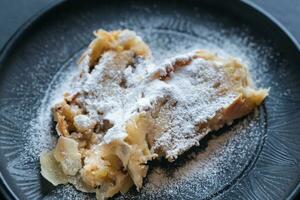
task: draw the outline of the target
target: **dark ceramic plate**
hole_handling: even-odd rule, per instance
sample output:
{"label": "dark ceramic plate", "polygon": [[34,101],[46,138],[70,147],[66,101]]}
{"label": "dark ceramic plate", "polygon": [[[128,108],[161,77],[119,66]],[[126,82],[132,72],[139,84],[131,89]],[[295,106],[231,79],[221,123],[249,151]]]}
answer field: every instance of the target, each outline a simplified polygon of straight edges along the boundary
{"label": "dark ceramic plate", "polygon": [[88,1],[69,1],[43,11],[27,23],[18,31],[1,51],[0,56],[1,69],[0,76],[0,150],[1,190],[7,199],[82,199],[93,198],[95,196],[76,192],[72,186],[53,187],[39,175],[38,156],[42,149],[51,146],[52,133],[51,123],[46,126],[47,120],[44,114],[49,112],[47,105],[65,74],[73,66],[78,55],[92,38],[91,32],[99,28],[108,29],[119,29],[124,28],[133,29],[145,39],[152,47],[154,56],[158,59],[195,48],[206,48],[218,51],[223,50],[232,55],[239,57],[247,62],[258,86],[271,88],[270,95],[256,113],[237,121],[231,126],[211,134],[202,141],[200,147],[195,147],[171,164],[164,161],[150,163],[151,168],[142,190],[138,192],[133,189],[126,195],[118,195],[116,199],[285,199],[295,197],[299,189],[300,173],[300,59],[299,48],[293,38],[271,17],[263,11],[248,3],[237,1],[198,1],[194,0],[144,1]]}

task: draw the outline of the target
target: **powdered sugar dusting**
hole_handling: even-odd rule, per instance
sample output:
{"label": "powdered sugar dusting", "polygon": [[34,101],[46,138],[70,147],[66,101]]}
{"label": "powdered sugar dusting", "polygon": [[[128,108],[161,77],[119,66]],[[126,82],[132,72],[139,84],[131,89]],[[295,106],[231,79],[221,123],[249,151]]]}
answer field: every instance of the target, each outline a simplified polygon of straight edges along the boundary
{"label": "powdered sugar dusting", "polygon": [[[132,62],[133,56],[133,52],[126,52],[118,53],[109,51],[103,54],[98,63],[91,71],[83,70],[74,85],[72,92],[76,101],[85,111],[86,115],[82,115],[75,117],[75,126],[79,125],[86,126],[85,124],[92,123],[104,124],[105,121],[110,123],[111,127],[107,130],[100,145],[103,143],[109,143],[114,140],[123,139],[128,135],[125,129],[127,123],[133,116],[143,112],[158,116],[154,124],[161,124],[152,130],[155,140],[154,144],[149,144],[153,152],[161,151],[168,159],[173,160],[179,155],[191,147],[198,144],[200,139],[206,135],[212,129],[218,129],[214,126],[221,126],[220,124],[198,130],[198,126],[204,124],[218,112],[234,103],[240,94],[235,89],[240,85],[232,85],[224,66],[228,60],[219,58],[219,60],[211,61],[196,56],[196,52],[178,56],[167,61],[161,65],[153,63],[146,59],[141,57],[134,58],[133,64],[128,66],[128,61]],[[136,34],[126,30],[124,32],[133,36]],[[88,66],[80,66],[81,69]],[[231,121],[226,121],[226,123],[231,123]],[[169,79],[164,80],[164,77]]]}
{"label": "powdered sugar dusting", "polygon": [[[157,199],[165,194],[171,198],[182,194],[186,199],[201,195],[204,198],[209,196],[213,193],[221,191],[224,187],[240,176],[243,171],[252,161],[253,156],[261,142],[264,132],[260,121],[266,120],[253,115],[246,119],[240,121],[230,130],[208,141],[208,146],[204,150],[193,152],[189,152],[190,156],[183,155],[183,159],[189,158],[183,162],[171,163],[175,169],[165,169],[155,164],[150,172],[145,184],[140,193],[132,192],[126,195],[128,198],[137,199],[143,198],[150,199]],[[198,38],[184,33],[158,28],[150,28],[146,30],[139,27],[131,27],[149,43],[158,64],[165,58],[197,49],[207,49],[226,56],[231,55],[239,58],[247,63],[254,79],[260,85],[258,78],[268,70],[267,63],[268,55],[268,49],[262,47],[258,44],[251,42],[251,38],[237,34],[226,35],[213,29],[203,26]],[[68,82],[67,77],[71,77],[77,72],[75,64],[78,54],[59,71],[47,90],[44,98],[40,104],[40,108],[36,118],[30,124],[30,128],[26,134],[29,135],[24,151],[19,157],[14,160],[10,161],[10,167],[19,161],[23,163],[32,160],[38,162],[39,155],[43,149],[51,149],[55,143],[55,136],[50,134],[54,131],[50,109],[58,98],[59,100],[63,92],[68,90]],[[72,186],[61,186],[56,188],[45,197],[45,199],[79,199],[90,198],[92,196],[78,192]],[[39,177],[39,170],[36,166],[32,174]],[[114,29],[119,28],[119,24],[114,24]],[[150,24],[161,23],[151,21]],[[146,102],[139,102],[142,106]],[[265,62],[257,62],[258,56],[260,61]],[[120,200],[125,197],[119,196]],[[133,70],[128,67],[128,71]]]}
{"label": "powdered sugar dusting", "polygon": [[229,186],[241,176],[232,172],[235,170],[244,171],[253,160],[258,150],[257,147],[263,138],[260,132],[260,128],[263,128],[264,124],[260,124],[259,116],[253,114],[245,119],[241,120],[227,131],[222,130],[222,135],[213,135],[206,141],[200,144],[205,146],[207,141],[207,148],[195,148],[180,158],[175,163],[167,164],[164,162],[160,162],[154,163],[149,173],[145,184],[139,196],[132,199],[137,199],[141,198],[146,199],[154,199],[159,198],[160,195],[164,196],[175,197],[181,196],[185,198],[201,197],[206,198],[213,196],[220,192],[224,187]]}
{"label": "powdered sugar dusting", "polygon": [[[28,141],[28,144],[26,144],[26,149],[30,155],[39,155],[43,150],[52,148],[55,143],[56,139],[56,134],[50,134],[54,132],[52,129],[53,125],[52,120],[53,122],[52,116],[51,109],[57,102],[61,100],[61,98],[65,92],[69,90],[73,78],[77,72],[76,69],[67,69],[67,71],[64,71],[69,63],[74,63],[75,58],[69,61],[66,66],[62,66],[61,70],[57,74],[53,79],[49,87],[46,92],[45,96],[41,103],[40,109],[38,111],[38,117],[30,122],[31,126],[28,130],[28,134],[30,138]],[[42,134],[46,132],[48,134]],[[57,92],[50,92],[55,91]]]}

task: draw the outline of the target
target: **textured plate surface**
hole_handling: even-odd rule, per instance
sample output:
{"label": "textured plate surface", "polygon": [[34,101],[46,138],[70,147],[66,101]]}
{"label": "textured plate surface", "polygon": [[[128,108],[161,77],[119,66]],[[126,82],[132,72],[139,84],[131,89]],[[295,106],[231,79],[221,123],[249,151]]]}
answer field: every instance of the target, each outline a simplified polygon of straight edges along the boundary
{"label": "textured plate surface", "polygon": [[0,89],[0,154],[1,158],[0,167],[3,178],[16,198],[23,199],[79,199],[94,198],[93,195],[78,193],[72,186],[61,186],[54,188],[40,176],[38,158],[40,152],[45,148],[50,148],[55,140],[49,110],[49,106],[57,92],[64,88],[64,82],[74,70],[77,57],[92,38],[92,31],[100,28],[112,30],[126,28],[135,30],[149,44],[158,63],[167,57],[197,48],[210,49],[221,54],[226,53],[240,58],[248,64],[258,86],[271,88],[270,95],[258,111],[243,119],[239,120],[232,125],[208,136],[201,143],[200,147],[195,147],[171,164],[165,161],[153,162],[144,186],[139,193],[133,189],[124,196],[118,195],[116,199],[281,199],[285,199],[294,191],[300,180],[300,112],[300,68],[300,53],[291,40],[272,22],[252,8],[243,3],[222,3],[215,1],[171,1],[166,2],[154,1],[72,1],[64,3],[48,12],[38,20],[10,46],[1,54]]}

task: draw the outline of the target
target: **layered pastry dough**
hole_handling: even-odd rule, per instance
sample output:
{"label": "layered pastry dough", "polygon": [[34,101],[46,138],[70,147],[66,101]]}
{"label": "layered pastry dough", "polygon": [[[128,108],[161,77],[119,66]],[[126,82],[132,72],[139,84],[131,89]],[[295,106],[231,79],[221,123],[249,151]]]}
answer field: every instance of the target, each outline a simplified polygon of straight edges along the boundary
{"label": "layered pastry dough", "polygon": [[42,175],[54,185],[72,183],[77,189],[87,192],[96,192],[98,199],[104,199],[120,192],[125,194],[134,184],[138,190],[142,187],[143,179],[146,175],[148,169],[147,162],[156,158],[163,157],[171,161],[194,145],[198,145],[201,138],[211,131],[216,130],[227,124],[231,124],[233,120],[244,116],[260,105],[269,92],[264,89],[256,89],[245,66],[235,58],[224,58],[206,51],[197,51],[170,59],[161,64],[154,64],[149,47],[133,32],[128,30],[107,32],[99,29],[95,34],[95,38],[80,59],[79,64],[80,74],[74,79],[71,90],[66,92],[60,103],[56,104],[53,108],[53,112],[57,133],[59,137],[55,148],[49,152],[43,152],[40,159]]}

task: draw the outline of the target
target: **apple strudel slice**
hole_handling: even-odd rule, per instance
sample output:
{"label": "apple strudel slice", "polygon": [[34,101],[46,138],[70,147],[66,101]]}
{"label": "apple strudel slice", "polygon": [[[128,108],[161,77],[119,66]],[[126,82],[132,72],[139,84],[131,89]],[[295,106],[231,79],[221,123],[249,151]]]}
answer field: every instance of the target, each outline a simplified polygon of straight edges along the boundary
{"label": "apple strudel slice", "polygon": [[269,91],[263,89],[256,89],[245,66],[236,59],[221,57],[206,51],[197,51],[170,59],[159,65],[154,63],[149,47],[134,32],[127,30],[107,32],[99,29],[95,34],[96,38],[92,42],[79,61],[79,75],[74,78],[71,90],[66,92],[61,101],[52,108],[58,136],[56,147],[51,151],[42,153],[40,161],[43,176],[55,185],[71,183],[79,190],[86,192],[96,192],[98,199],[104,199],[120,192],[125,194],[134,184],[137,189],[141,188],[148,169],[147,162],[159,157],[164,157],[171,161],[194,145],[198,145],[200,140],[211,131],[216,130],[227,124],[231,124],[233,120],[244,116],[251,112],[262,103]]}

